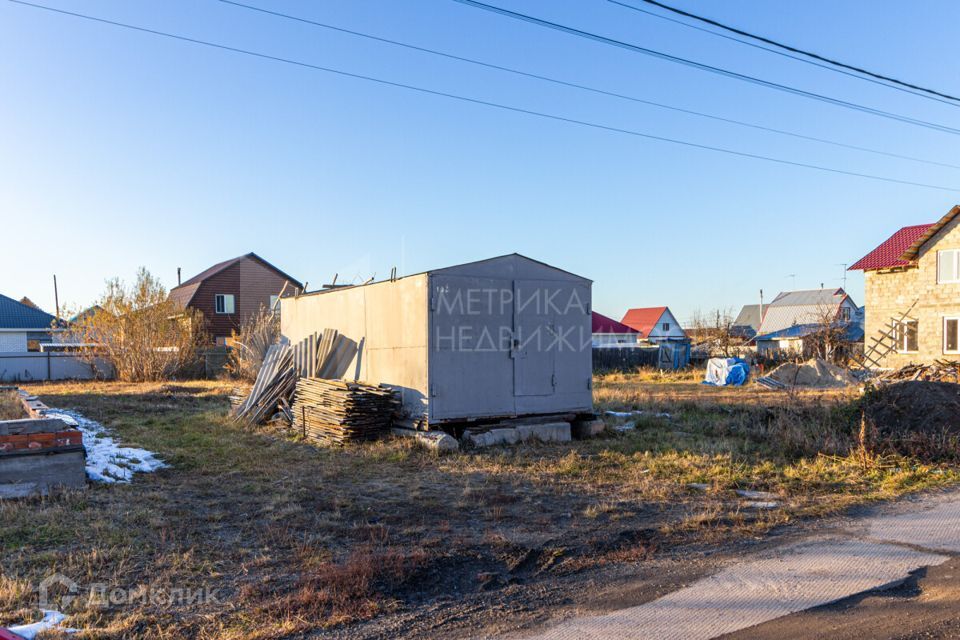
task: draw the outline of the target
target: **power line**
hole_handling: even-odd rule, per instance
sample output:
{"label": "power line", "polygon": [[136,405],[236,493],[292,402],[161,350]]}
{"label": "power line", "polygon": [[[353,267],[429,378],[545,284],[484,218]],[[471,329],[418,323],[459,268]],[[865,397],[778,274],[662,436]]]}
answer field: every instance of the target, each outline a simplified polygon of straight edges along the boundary
{"label": "power line", "polygon": [[906,160],[956,169],[960,169],[959,165],[925,159],[836,141],[724,117],[648,100],[620,93],[563,80],[462,56],[348,29],[325,23],[232,0],[218,0],[225,4],[354,36],[409,49],[483,67],[585,91],[721,122],[829,145]]}
{"label": "power line", "polygon": [[494,108],[626,135],[741,157],[767,161],[788,166],[792,166],[886,182],[954,192],[960,192],[960,188],[929,184],[851,171],[724,148],[596,123],[459,95],[323,66],[297,60],[230,46],[98,17],[20,0],[8,0],[12,3],[131,30],[263,59],[350,78],[368,81],[384,85]]}
{"label": "power line", "polygon": [[656,0],[640,0],[669,11],[725,30],[743,36],[795,53],[805,56],[845,69],[869,76],[873,78],[932,95],[960,102],[960,98],[952,95],[894,78],[812,52],[797,48],[775,40],[739,29],[719,22],[663,3]]}
{"label": "power line", "polygon": [[[853,78],[955,107],[960,107],[956,102],[931,95],[920,90],[916,90],[871,77],[867,77],[841,68],[782,51],[746,40],[721,33],[635,6],[619,0],[608,0],[610,3],[663,20],[760,50]],[[654,2],[650,3],[684,15],[694,16],[685,12]]]}
{"label": "power line", "polygon": [[960,135],[959,129],[890,112],[801,89],[673,55],[532,16],[474,0],[453,0],[456,2],[576,36],[687,66],[746,82],[870,114],[951,134]]}

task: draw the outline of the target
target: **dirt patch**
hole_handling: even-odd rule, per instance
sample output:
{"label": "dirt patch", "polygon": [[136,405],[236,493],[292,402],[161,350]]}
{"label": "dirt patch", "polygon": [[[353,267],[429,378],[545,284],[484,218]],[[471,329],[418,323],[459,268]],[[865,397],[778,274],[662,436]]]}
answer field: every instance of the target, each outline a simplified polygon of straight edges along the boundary
{"label": "dirt patch", "polygon": [[960,459],[960,385],[942,382],[904,381],[882,387],[867,394],[864,399],[864,410],[869,430],[868,443],[880,453],[895,453],[917,457],[923,460],[944,460],[955,461]]}
{"label": "dirt patch", "polygon": [[770,373],[769,377],[788,386],[819,388],[837,388],[853,386],[858,384],[858,380],[847,370],[818,358],[813,358],[801,364],[791,363],[783,364]]}

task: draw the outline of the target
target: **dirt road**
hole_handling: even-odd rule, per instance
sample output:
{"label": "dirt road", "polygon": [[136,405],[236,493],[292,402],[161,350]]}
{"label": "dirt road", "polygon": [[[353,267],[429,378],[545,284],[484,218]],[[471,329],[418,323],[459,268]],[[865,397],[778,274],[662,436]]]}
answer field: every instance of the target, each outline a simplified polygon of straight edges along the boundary
{"label": "dirt road", "polygon": [[[601,615],[569,619],[538,634],[525,636],[533,640],[644,638],[695,640],[718,638],[759,638],[812,637],[851,638],[956,637],[960,608],[953,568],[960,553],[960,489],[884,508],[862,518],[851,519],[835,530],[767,552],[731,565],[717,573],[646,604]],[[897,590],[849,598],[854,595],[899,585],[907,596],[897,600],[894,612],[885,606],[886,598]]]}

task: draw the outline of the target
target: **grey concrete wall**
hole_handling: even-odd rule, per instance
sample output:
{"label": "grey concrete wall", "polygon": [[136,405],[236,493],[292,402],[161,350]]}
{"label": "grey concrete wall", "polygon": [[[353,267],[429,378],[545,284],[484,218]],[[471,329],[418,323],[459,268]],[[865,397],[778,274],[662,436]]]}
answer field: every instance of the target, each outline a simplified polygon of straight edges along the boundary
{"label": "grey concrete wall", "polygon": [[27,353],[0,353],[0,382],[6,382],[54,380],[109,378],[113,377],[112,367],[102,359],[92,365],[74,354],[65,353],[29,352]]}

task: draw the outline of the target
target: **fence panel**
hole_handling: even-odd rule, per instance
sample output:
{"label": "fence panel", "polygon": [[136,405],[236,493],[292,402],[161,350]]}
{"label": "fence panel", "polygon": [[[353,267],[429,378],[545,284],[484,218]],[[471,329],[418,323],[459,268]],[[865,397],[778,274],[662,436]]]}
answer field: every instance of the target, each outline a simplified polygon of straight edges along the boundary
{"label": "fence panel", "polygon": [[99,359],[91,363],[75,354],[52,352],[23,352],[21,353],[0,353],[0,382],[26,382],[31,381],[108,379],[113,377],[113,370],[109,363]]}

